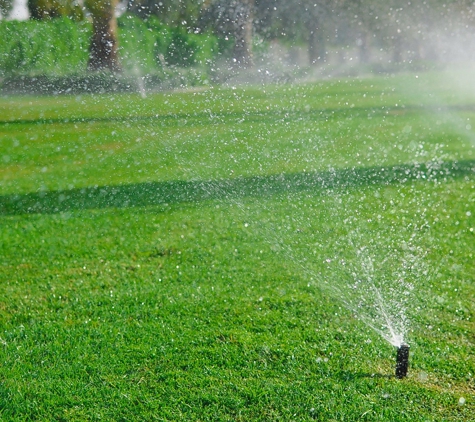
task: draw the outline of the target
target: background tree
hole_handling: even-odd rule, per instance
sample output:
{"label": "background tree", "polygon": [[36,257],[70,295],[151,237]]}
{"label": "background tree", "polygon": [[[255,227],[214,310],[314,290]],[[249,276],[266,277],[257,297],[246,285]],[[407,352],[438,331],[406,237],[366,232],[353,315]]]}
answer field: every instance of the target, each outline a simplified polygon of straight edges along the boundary
{"label": "background tree", "polygon": [[226,38],[232,38],[234,42],[233,55],[233,60],[237,66],[246,68],[253,65],[252,41],[254,30],[255,0],[207,0],[203,6],[203,11],[200,22],[203,27],[210,28],[219,36]]}
{"label": "background tree", "polygon": [[13,7],[13,0],[0,0],[0,13],[3,19],[4,19],[8,16],[11,11]]}
{"label": "background tree", "polygon": [[275,2],[273,23],[275,27],[274,31],[278,38],[297,44],[304,43],[307,45],[308,59],[310,65],[314,65],[325,62],[327,55],[327,48],[329,39],[333,36],[333,32],[335,25],[335,21],[338,17],[340,13],[340,6],[341,0],[303,0],[296,2],[288,2],[284,0]]}
{"label": "background tree", "polygon": [[378,26],[382,18],[384,22],[387,7],[385,2],[380,2],[377,0],[343,0],[342,5],[342,20],[347,25],[351,37],[354,41],[358,50],[359,62],[365,64],[370,62],[371,58],[371,49],[374,45],[376,39],[378,39]]}
{"label": "background tree", "polygon": [[[115,9],[117,4],[117,0],[85,0],[85,5],[90,13],[92,18],[93,30],[89,51],[89,57],[88,68],[91,70],[103,70],[107,69],[115,72],[120,70],[120,66],[118,57],[117,26],[117,20],[115,14]],[[83,8],[79,4],[77,0],[28,0],[28,8],[32,19],[39,20],[45,20],[65,16],[79,20],[84,18]]]}
{"label": "background tree", "polygon": [[92,17],[93,29],[93,33],[89,50],[89,57],[88,68],[91,70],[109,70],[113,72],[117,72],[121,70],[118,54],[118,46],[117,19],[115,13],[115,9],[117,4],[117,0],[86,0],[85,5],[90,12]]}
{"label": "background tree", "polygon": [[127,11],[136,15],[143,19],[147,19],[152,16],[156,16],[163,23],[170,26],[184,26],[190,30],[197,28],[197,23],[199,19],[204,2],[203,0],[132,0],[128,0],[127,5]]}
{"label": "background tree", "polygon": [[83,11],[79,3],[73,0],[28,0],[27,4],[30,15],[31,18],[37,20],[45,20],[65,16],[71,17],[77,20],[81,20],[84,16]]}
{"label": "background tree", "polygon": [[[461,22],[465,24],[467,34],[475,21],[474,0],[426,0],[422,2],[399,0],[388,0],[383,2],[378,0],[126,0],[128,11],[146,20],[154,16],[163,24],[173,28],[170,32],[178,40],[172,42],[174,49],[170,54],[176,66],[182,66],[185,60],[179,60],[184,39],[189,35],[209,30],[221,37],[221,45],[233,43],[232,53],[234,61],[239,67],[250,67],[253,62],[253,36],[258,35],[266,40],[278,40],[287,45],[306,45],[309,63],[313,65],[324,63],[327,59],[329,48],[339,46],[352,52],[357,51],[361,63],[370,63],[372,53],[378,51],[379,61],[386,56],[392,63],[403,62],[407,59],[443,60],[448,40],[463,32]],[[117,23],[114,11],[118,0],[84,0],[93,23],[93,35],[90,46],[89,69],[119,71],[120,67],[117,49]],[[83,0],[27,0],[32,19],[42,20],[63,16],[82,17],[78,2]],[[12,0],[0,0],[0,12],[7,12]]]}

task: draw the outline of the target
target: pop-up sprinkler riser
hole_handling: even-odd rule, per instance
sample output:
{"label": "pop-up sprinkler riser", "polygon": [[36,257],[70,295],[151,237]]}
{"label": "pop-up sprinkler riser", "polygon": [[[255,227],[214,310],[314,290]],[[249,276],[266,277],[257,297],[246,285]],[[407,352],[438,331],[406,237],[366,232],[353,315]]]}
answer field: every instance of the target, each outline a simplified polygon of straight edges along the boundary
{"label": "pop-up sprinkler riser", "polygon": [[409,363],[409,352],[410,348],[408,344],[403,343],[397,348],[396,367],[395,374],[397,378],[401,379],[407,376],[408,369]]}

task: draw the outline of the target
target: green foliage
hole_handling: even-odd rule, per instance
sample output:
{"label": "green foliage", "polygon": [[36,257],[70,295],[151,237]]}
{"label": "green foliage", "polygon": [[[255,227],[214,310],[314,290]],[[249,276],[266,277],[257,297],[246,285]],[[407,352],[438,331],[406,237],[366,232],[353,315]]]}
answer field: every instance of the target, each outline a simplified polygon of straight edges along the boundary
{"label": "green foliage", "polygon": [[13,0],[0,0],[0,13],[2,17],[2,18],[6,18],[9,14],[13,7]]}
{"label": "green foliage", "polygon": [[127,11],[146,20],[152,17],[158,18],[161,22],[173,27],[178,26],[184,26],[188,29],[193,28],[198,21],[201,13],[201,9],[203,4],[203,0],[182,0],[178,1],[174,0],[163,0],[159,1],[153,0],[127,0]]}
{"label": "green foliage", "polygon": [[178,27],[173,29],[172,34],[172,40],[167,49],[165,59],[171,65],[184,67],[188,67],[199,64],[210,64],[216,56],[218,52],[218,45],[216,37],[209,34],[204,35],[192,34],[188,33],[185,29]]}
{"label": "green foliage", "polygon": [[0,21],[0,28],[0,70],[0,75],[11,75],[68,74],[82,72],[87,65],[89,41],[91,34],[91,26],[85,22],[75,22],[68,18],[59,18],[47,22],[25,21]]}
{"label": "green foliage", "polygon": [[[27,21],[23,22],[13,21],[0,21],[0,76],[37,75],[52,76],[84,74],[87,66],[90,37],[92,33],[91,25],[87,22],[75,22],[67,18],[60,18],[45,22]],[[160,23],[157,18],[152,17],[146,22],[132,15],[124,15],[119,20],[119,37],[120,59],[126,75],[147,74],[165,75],[168,67],[206,67],[219,56],[220,51],[217,38],[208,34],[195,34],[179,28],[170,28]]]}
{"label": "green foliage", "polygon": [[194,34],[181,27],[171,28],[161,23],[155,16],[145,21],[133,15],[129,14],[119,18],[121,54],[123,67],[131,71],[139,71],[143,73],[152,72],[158,68],[170,66],[186,67],[207,65],[214,61],[220,52],[217,38],[209,34]]}
{"label": "green foliage", "polygon": [[120,41],[119,42],[119,53],[121,64],[125,71],[140,72],[140,74],[153,72],[162,67],[159,58],[163,53],[167,45],[171,42],[171,38],[169,29],[163,26],[158,22],[154,21],[152,25],[148,26],[146,22],[132,15],[125,15],[118,20]]}
{"label": "green foliage", "polygon": [[76,0],[28,0],[27,3],[31,18],[37,20],[48,20],[60,17],[69,17],[78,20],[82,20],[84,17],[83,7]]}

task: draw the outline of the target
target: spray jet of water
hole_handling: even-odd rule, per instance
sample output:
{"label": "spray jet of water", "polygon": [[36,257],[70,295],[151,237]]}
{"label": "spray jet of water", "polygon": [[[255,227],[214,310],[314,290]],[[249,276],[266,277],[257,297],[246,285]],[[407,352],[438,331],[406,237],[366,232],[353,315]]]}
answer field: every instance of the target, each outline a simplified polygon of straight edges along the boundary
{"label": "spray jet of water", "polygon": [[134,67],[133,72],[137,80],[137,87],[141,97],[145,99],[147,97],[145,88],[144,79],[142,75],[141,77],[141,73],[138,67]]}

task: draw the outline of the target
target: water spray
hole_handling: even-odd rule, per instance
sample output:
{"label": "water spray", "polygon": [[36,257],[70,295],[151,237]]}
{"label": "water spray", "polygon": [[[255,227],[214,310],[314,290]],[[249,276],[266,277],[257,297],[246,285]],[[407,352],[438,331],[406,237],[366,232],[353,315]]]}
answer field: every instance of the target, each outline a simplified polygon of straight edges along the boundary
{"label": "water spray", "polygon": [[395,376],[400,379],[401,379],[407,376],[407,374],[409,363],[409,352],[410,348],[408,344],[402,343],[397,350],[396,365]]}

